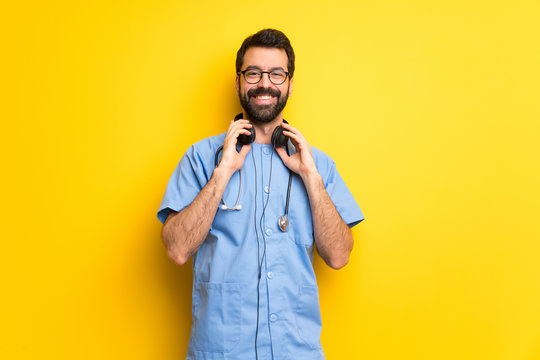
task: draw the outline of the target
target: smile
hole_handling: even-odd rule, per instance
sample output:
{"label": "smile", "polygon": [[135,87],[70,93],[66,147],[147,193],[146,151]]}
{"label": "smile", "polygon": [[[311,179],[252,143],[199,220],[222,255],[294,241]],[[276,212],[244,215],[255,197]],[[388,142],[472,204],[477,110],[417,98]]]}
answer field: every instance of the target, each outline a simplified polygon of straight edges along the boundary
{"label": "smile", "polygon": [[260,106],[269,106],[275,103],[276,101],[274,96],[264,94],[266,95],[261,95],[253,96],[252,99],[253,103]]}

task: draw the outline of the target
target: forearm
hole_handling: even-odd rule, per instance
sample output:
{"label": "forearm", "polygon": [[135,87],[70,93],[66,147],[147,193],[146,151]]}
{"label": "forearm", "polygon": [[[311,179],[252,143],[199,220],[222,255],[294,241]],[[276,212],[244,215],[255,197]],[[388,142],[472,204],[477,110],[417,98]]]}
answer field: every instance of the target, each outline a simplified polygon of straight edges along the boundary
{"label": "forearm", "polygon": [[209,231],[227,184],[230,177],[227,172],[218,167],[214,171],[210,179],[201,191],[190,205],[178,213],[170,214],[165,223],[162,230],[162,237],[170,258],[178,264],[183,265],[197,251],[204,241]]}
{"label": "forearm", "polygon": [[318,172],[314,171],[309,174],[302,176],[309,198],[314,229],[314,235],[318,253],[329,266],[335,269],[339,269],[347,264],[353,245],[353,239],[351,230],[343,220],[337,211],[325,188],[321,177]]}

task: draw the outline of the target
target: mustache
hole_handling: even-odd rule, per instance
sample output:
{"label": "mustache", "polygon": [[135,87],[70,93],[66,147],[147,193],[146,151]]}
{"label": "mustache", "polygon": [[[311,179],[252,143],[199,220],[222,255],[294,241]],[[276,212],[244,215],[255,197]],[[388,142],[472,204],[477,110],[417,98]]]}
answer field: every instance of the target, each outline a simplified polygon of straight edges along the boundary
{"label": "mustache", "polygon": [[263,95],[267,95],[275,97],[279,99],[281,95],[281,93],[279,90],[270,88],[253,88],[247,91],[248,98],[249,97],[253,97]]}

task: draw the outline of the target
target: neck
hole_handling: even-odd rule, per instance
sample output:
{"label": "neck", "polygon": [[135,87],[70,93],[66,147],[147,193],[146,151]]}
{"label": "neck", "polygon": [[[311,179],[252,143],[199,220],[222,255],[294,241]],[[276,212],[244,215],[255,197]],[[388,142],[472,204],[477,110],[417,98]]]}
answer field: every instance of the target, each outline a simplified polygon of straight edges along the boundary
{"label": "neck", "polygon": [[282,124],[283,117],[283,113],[280,113],[275,119],[270,122],[266,123],[253,122],[251,119],[249,119],[255,129],[256,133],[256,137],[255,142],[261,144],[271,144],[271,138],[274,130],[277,126]]}

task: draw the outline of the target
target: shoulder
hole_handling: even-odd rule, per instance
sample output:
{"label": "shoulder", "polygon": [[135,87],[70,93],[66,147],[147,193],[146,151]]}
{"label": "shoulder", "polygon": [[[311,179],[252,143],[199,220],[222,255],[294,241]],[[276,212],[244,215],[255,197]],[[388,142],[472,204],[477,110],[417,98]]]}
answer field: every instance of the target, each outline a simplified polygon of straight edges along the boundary
{"label": "shoulder", "polygon": [[213,161],[216,152],[223,143],[226,133],[223,133],[218,135],[212,136],[201,140],[195,143],[188,148],[185,153],[184,156],[196,161],[205,162],[211,160]]}
{"label": "shoulder", "polygon": [[312,155],[316,166],[319,172],[323,178],[327,174],[335,169],[335,163],[333,159],[329,155],[315,147],[311,146]]}
{"label": "shoulder", "polygon": [[218,149],[223,143],[226,133],[223,133],[203,139],[193,144],[190,148],[194,149],[197,151],[201,152],[210,151],[214,151]]}

